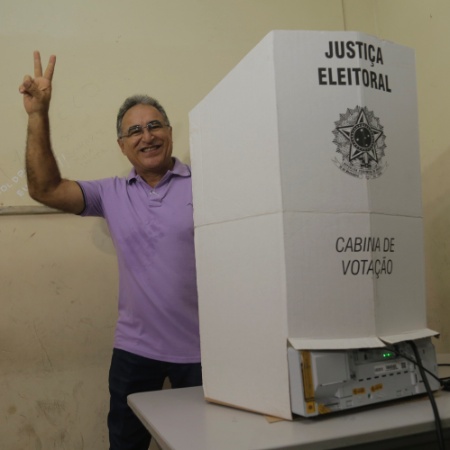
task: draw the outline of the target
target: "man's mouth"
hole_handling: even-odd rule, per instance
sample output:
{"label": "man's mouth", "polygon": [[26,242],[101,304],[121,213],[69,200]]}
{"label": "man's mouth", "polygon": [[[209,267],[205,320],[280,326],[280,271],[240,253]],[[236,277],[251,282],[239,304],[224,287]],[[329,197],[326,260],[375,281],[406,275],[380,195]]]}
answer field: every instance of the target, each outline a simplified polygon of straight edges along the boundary
{"label": "man's mouth", "polygon": [[140,149],[140,152],[147,153],[153,152],[158,150],[161,146],[160,144],[156,145],[153,145]]}

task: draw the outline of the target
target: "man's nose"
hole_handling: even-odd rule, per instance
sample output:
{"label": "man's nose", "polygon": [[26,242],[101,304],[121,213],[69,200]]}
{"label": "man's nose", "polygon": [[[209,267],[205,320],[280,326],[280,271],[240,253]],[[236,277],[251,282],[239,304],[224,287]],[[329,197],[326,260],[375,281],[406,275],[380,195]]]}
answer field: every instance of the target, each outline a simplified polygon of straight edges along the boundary
{"label": "man's nose", "polygon": [[144,127],[143,130],[142,140],[143,139],[144,139],[148,141],[152,141],[153,140],[155,136],[153,130],[149,129],[148,127]]}

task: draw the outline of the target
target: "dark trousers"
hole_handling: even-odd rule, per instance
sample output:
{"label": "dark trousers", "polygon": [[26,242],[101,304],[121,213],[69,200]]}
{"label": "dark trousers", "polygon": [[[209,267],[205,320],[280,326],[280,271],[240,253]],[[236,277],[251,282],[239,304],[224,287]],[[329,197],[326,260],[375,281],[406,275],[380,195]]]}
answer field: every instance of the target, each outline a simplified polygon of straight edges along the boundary
{"label": "dark trousers", "polygon": [[110,445],[110,450],[148,450],[151,438],[149,433],[129,407],[127,403],[127,396],[133,393],[148,391],[161,390],[167,377],[170,381],[173,388],[191,387],[202,385],[201,363],[186,364],[170,363],[145,358],[119,349],[114,349],[109,373],[110,411],[108,415],[108,422]]}

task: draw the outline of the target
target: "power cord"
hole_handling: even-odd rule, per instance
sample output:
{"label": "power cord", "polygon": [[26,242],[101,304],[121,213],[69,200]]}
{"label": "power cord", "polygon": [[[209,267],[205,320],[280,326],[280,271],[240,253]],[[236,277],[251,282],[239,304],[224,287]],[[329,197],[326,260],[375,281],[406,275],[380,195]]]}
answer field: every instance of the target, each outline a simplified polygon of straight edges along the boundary
{"label": "power cord", "polygon": [[[436,433],[440,450],[445,450],[445,445],[442,428],[442,425],[439,413],[434,396],[432,391],[427,377],[425,372],[432,373],[424,368],[415,341],[408,341],[408,343],[411,347],[413,351],[416,361],[413,363],[418,367],[432,407],[434,416],[435,422]],[[438,379],[442,386],[442,381],[438,378]],[[434,374],[433,373],[433,377],[437,378]]]}
{"label": "power cord", "polygon": [[[423,370],[430,376],[439,382],[442,390],[450,391],[450,377],[446,377],[440,378],[438,377],[432,372],[421,364],[420,365]],[[407,360],[415,365],[419,367],[417,360],[404,353],[399,350],[396,346],[394,347],[387,346],[387,349]],[[450,364],[446,364],[438,364],[438,366],[450,366]]]}
{"label": "power cord", "polygon": [[[440,378],[439,380],[441,384],[442,389],[446,391],[450,391],[450,377],[446,377],[444,378]],[[441,366],[440,364],[439,366]]]}
{"label": "power cord", "polygon": [[[441,389],[449,391],[450,389],[450,377],[440,378],[438,377],[432,372],[423,366],[415,341],[407,341],[413,351],[415,359],[399,350],[397,346],[387,347],[390,351],[411,362],[418,367],[428,396],[431,404],[434,416],[436,433],[440,450],[445,450],[445,444],[443,436],[441,419],[439,413],[434,397],[427,378],[426,373],[439,382]],[[450,364],[441,364],[442,366],[446,365],[450,365]]]}
{"label": "power cord", "polygon": [[[444,378],[440,378],[440,380],[441,386],[443,390],[450,391],[450,377],[442,377]],[[440,367],[449,367],[450,365],[449,363],[441,363],[437,365]]]}

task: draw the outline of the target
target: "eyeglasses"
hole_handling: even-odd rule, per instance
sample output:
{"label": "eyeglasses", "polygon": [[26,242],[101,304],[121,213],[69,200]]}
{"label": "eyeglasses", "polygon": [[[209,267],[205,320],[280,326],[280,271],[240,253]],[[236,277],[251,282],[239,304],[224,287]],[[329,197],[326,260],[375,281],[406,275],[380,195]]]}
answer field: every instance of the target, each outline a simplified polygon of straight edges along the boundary
{"label": "eyeglasses", "polygon": [[159,131],[168,126],[156,120],[147,123],[143,128],[141,125],[137,125],[131,126],[128,130],[127,134],[119,136],[119,138],[137,138],[143,135],[145,127],[149,133],[154,133]]}

